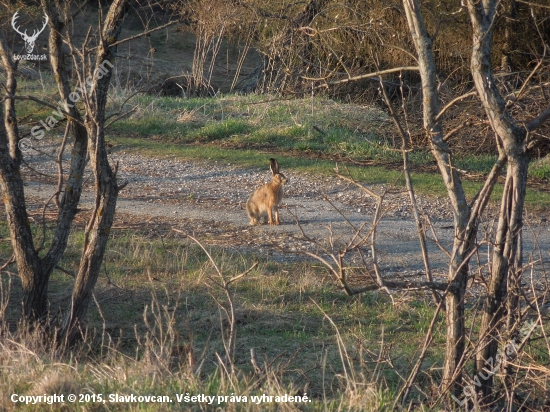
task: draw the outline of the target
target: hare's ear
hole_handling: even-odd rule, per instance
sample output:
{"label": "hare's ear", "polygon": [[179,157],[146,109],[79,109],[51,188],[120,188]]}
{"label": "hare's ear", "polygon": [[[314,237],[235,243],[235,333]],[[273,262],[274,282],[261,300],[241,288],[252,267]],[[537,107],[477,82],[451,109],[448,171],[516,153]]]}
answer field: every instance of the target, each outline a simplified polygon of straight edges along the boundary
{"label": "hare's ear", "polygon": [[276,159],[272,158],[270,158],[270,168],[271,170],[273,175],[275,175],[279,173],[279,165]]}

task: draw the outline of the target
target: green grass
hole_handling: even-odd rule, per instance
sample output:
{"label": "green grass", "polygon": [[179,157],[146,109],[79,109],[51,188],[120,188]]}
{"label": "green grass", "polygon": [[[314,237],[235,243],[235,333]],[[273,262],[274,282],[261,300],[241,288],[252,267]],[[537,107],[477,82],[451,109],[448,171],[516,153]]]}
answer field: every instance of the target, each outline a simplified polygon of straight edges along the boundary
{"label": "green grass", "polygon": [[[217,142],[218,146],[242,149],[267,147],[279,151],[293,151],[299,154],[313,152],[319,155],[343,157],[354,160],[376,160],[382,163],[400,162],[401,154],[392,148],[393,143],[383,131],[392,124],[383,112],[375,108],[361,108],[357,106],[342,104],[321,98],[292,100],[278,99],[268,96],[231,96],[213,99],[195,99],[157,98],[141,96],[137,103],[140,109],[134,117],[117,122],[112,129],[116,135],[167,140],[174,143]],[[433,161],[423,150],[411,154],[414,161],[424,165]]]}
{"label": "green grass", "polygon": [[[368,184],[390,184],[403,185],[401,155],[398,150],[400,143],[392,122],[384,112],[377,108],[340,103],[320,97],[289,100],[268,95],[228,96],[213,98],[194,98],[156,97],[148,95],[137,95],[131,101],[137,108],[132,116],[114,123],[108,131],[108,139],[126,150],[138,150],[151,156],[175,156],[185,159],[222,160],[239,165],[265,168],[266,152],[284,160],[285,168],[315,173],[332,174],[336,161],[347,163],[356,178]],[[445,197],[446,191],[432,157],[426,148],[416,147],[410,154],[415,189],[420,193]],[[455,153],[454,165],[477,178],[463,178],[465,191],[470,198],[480,189],[483,176],[491,169],[496,156]],[[29,101],[18,101],[18,115],[34,121],[45,118],[52,111]],[[47,78],[42,82],[22,80],[19,86],[24,91],[44,94],[45,99],[55,102],[55,92]],[[531,162],[529,177],[545,185],[550,178],[550,167],[546,159]],[[526,206],[538,209],[550,207],[550,195],[543,189],[529,189]],[[113,89],[108,109],[119,111],[119,105],[129,96],[129,90]],[[497,201],[501,189],[497,187],[492,200]],[[22,126],[23,132],[30,127]],[[366,166],[355,166],[361,162]]]}
{"label": "green grass", "polygon": [[[404,185],[400,152],[394,149],[400,145],[392,124],[385,113],[374,107],[362,107],[340,103],[321,98],[288,100],[265,96],[231,96],[207,99],[156,98],[141,95],[137,102],[139,109],[134,117],[113,124],[109,137],[123,150],[136,150],[151,156],[175,156],[182,159],[221,160],[248,167],[265,167],[266,152],[276,156],[286,169],[325,174],[333,174],[335,162],[346,163],[354,177],[367,184],[385,184]],[[430,152],[417,146],[410,154],[415,189],[420,193],[445,197],[446,190]],[[482,186],[481,179],[490,171],[496,156],[461,154],[454,155],[455,166],[478,178],[463,178],[464,190],[471,199]],[[536,210],[550,207],[550,196],[547,191],[528,188],[527,206]],[[544,183],[550,178],[550,167],[546,161],[534,161],[529,170],[530,177]],[[502,190],[498,184],[492,198],[497,203]],[[356,166],[357,161],[366,166]]]}
{"label": "green grass", "polygon": [[[199,247],[180,238],[146,239],[137,231],[113,230],[105,258],[104,271],[109,277],[101,276],[94,293],[101,310],[93,304],[88,317],[89,339],[68,357],[36,349],[36,356],[21,358],[12,351],[12,374],[1,374],[0,383],[11,394],[78,393],[171,395],[188,392],[220,395],[273,395],[294,394],[299,390],[308,392],[315,401],[301,405],[302,410],[321,410],[325,407],[350,409],[350,405],[357,403],[357,410],[384,410],[400,380],[391,368],[382,368],[383,380],[370,382],[372,375],[371,367],[381,343],[381,333],[396,360],[395,367],[403,374],[409,369],[408,362],[420,345],[434,308],[428,301],[421,300],[411,307],[406,305],[394,306],[388,297],[377,292],[360,297],[348,298],[338,290],[334,281],[326,278],[326,272],[305,263],[276,265],[259,257],[248,257],[217,249],[210,249],[215,260],[228,276],[234,276],[247,268],[253,260],[259,260],[259,266],[231,287],[236,313],[237,336],[234,371],[228,376],[217,365],[216,353],[223,355],[222,335],[227,332],[227,324],[217,305],[227,305],[226,295],[215,283],[217,276],[209,260]],[[73,279],[56,270],[50,282],[51,307],[65,307]],[[83,240],[78,234],[71,237],[69,248],[60,266],[73,271],[77,267]],[[250,360],[250,348],[255,349],[258,360],[271,377],[260,388],[253,384],[255,377]],[[336,376],[351,374],[350,365],[354,371],[354,384],[376,388],[374,392],[361,390],[352,397],[345,395],[345,385]],[[11,292],[11,304],[6,316],[10,322],[19,316],[20,285],[15,277]],[[193,362],[174,355],[178,347],[192,348]],[[275,403],[260,406],[240,405],[237,410],[277,410]],[[341,350],[345,347],[349,357],[369,347],[358,359],[342,362]],[[179,410],[181,404],[162,405],[160,410]],[[30,347],[33,338],[14,337]],[[156,410],[152,404],[142,404],[139,410]],[[21,410],[49,410],[44,404],[42,409],[30,406]],[[440,362],[440,356],[434,354],[430,362]],[[0,223],[0,233],[4,233],[6,224]],[[336,323],[338,330],[328,321],[328,316]],[[199,373],[195,373],[199,363],[203,363]],[[2,277],[5,286],[8,276]],[[338,343],[337,332],[343,341]]]}
{"label": "green grass", "polygon": [[[216,248],[209,249],[227,277],[241,273],[258,260],[259,266],[230,287],[236,314],[236,336],[235,369],[221,368],[218,356],[224,357],[223,336],[227,336],[228,324],[222,306],[228,309],[228,302],[212,264],[198,246],[174,234],[150,238],[137,231],[113,229],[89,316],[89,338],[70,354],[59,354],[35,344],[40,337],[13,335],[2,367],[11,373],[0,373],[0,394],[107,393],[162,395],[188,394],[227,395],[277,395],[307,392],[315,401],[297,406],[306,411],[343,410],[390,410],[396,389],[411,369],[435,311],[431,299],[425,296],[395,295],[393,300],[377,291],[353,297],[346,296],[326,271],[309,263],[280,264],[259,256],[240,254]],[[115,124],[107,137],[116,144],[113,150],[135,151],[152,156],[174,156],[181,159],[221,160],[246,167],[265,168],[266,157],[275,153],[284,169],[317,174],[334,174],[335,160],[345,160],[353,176],[366,183],[404,185],[399,155],[389,134],[383,132],[390,123],[380,110],[336,103],[320,98],[265,103],[266,96],[229,97],[214,99],[184,99],[138,96],[136,115]],[[445,197],[445,188],[438,173],[423,170],[433,168],[433,159],[424,149],[411,152],[411,160],[417,167],[412,175],[417,192]],[[440,313],[431,345],[418,384],[425,390],[439,378],[445,344],[445,321]],[[14,325],[20,317],[21,284],[16,275],[3,273],[0,302],[5,302],[7,284],[11,281],[10,302],[0,323]],[[66,308],[74,280],[60,271],[55,271],[48,289],[52,308]],[[170,404],[112,405],[109,410],[215,410],[215,406]],[[456,167],[477,173],[487,173],[495,159],[490,156],[455,156]],[[60,267],[73,271],[78,267],[84,237],[78,230],[72,236]],[[252,405],[223,402],[220,406],[234,411],[280,410],[277,404]],[[526,196],[529,207],[550,207],[550,194],[530,189]],[[12,255],[5,222],[0,220],[0,263]],[[543,162],[534,162],[530,170],[531,176],[547,180],[550,168]],[[479,181],[464,180],[464,187],[470,199],[481,186]],[[250,360],[250,349],[254,349],[264,377],[256,375]],[[547,361],[548,356],[529,345],[528,352],[538,360]],[[112,95],[111,109],[126,97],[124,93]],[[83,404],[79,410],[105,410],[102,405]],[[19,410],[52,410],[48,405],[23,407]],[[37,107],[26,103],[21,109],[32,115]],[[503,188],[497,186],[493,198],[497,202]],[[475,308],[469,308],[468,321],[472,318]],[[364,167],[354,162],[369,162]]]}
{"label": "green grass", "polygon": [[[213,406],[176,403],[176,394],[235,395],[243,396],[280,395],[307,392],[313,401],[299,405],[299,411],[339,410],[389,410],[402,376],[406,376],[421,347],[435,310],[430,297],[394,294],[394,304],[385,293],[373,292],[350,298],[344,295],[325,271],[308,263],[281,264],[216,248],[208,248],[227,277],[240,273],[257,260],[259,266],[230,287],[236,311],[237,336],[234,371],[226,371],[218,365],[217,354],[224,355],[222,338],[227,332],[228,323],[218,305],[227,306],[227,298],[215,281],[219,279],[210,261],[198,246],[174,235],[162,239],[146,238],[138,231],[116,229],[112,231],[104,265],[109,277],[101,276],[94,292],[94,298],[101,306],[92,305],[88,318],[88,339],[69,354],[57,353],[37,345],[32,336],[9,336],[17,345],[3,346],[5,357],[3,367],[11,372],[0,374],[0,404],[8,405],[6,394],[36,395],[56,393],[142,395],[170,396],[174,401],[166,404],[108,404],[110,410],[214,410],[219,406],[241,411],[280,410],[280,405],[273,403],[260,404],[222,402]],[[445,316],[440,312],[430,348],[417,384],[424,390],[438,380],[445,346]],[[50,284],[51,308],[65,307],[73,279],[60,272],[55,272]],[[1,320],[11,322],[19,316],[20,283],[12,276],[9,308]],[[61,266],[73,270],[78,264],[83,237],[74,235]],[[547,361],[549,355],[536,346],[540,339],[526,346],[525,351],[537,361]],[[258,382],[250,361],[252,347],[268,379]],[[49,411],[49,405],[28,405],[17,409],[25,411]],[[84,403],[77,410],[104,410],[102,404]],[[467,311],[468,325],[478,312],[474,306]],[[9,275],[2,275],[2,285],[5,292]],[[379,361],[380,352],[393,366]],[[6,233],[6,223],[0,223],[0,233]],[[4,246],[1,258],[10,256]]]}
{"label": "green grass", "polygon": [[[113,139],[118,146],[115,150],[126,151],[130,149],[149,156],[173,156],[183,160],[193,160],[222,161],[247,167],[265,168],[267,154],[253,150],[243,150],[227,149],[216,146],[190,145],[183,145],[175,143],[161,143],[147,139],[123,137],[117,137]],[[397,168],[389,169],[383,166],[371,166],[365,167],[348,165],[349,172],[358,180],[367,184],[391,184],[404,187],[405,183],[403,173]],[[329,175],[334,174],[335,162],[330,160],[316,159],[305,157],[288,156],[277,152],[279,162],[285,170],[293,170],[315,174]],[[446,197],[446,189],[440,176],[435,173],[414,172],[412,176],[413,185],[418,193],[442,197]],[[550,192],[527,188],[526,206],[535,210],[540,209],[550,208]],[[463,180],[463,186],[468,198],[472,198],[482,187],[481,181]],[[494,202],[498,202],[502,194],[502,186],[497,184],[491,197]]]}
{"label": "green grass", "polygon": [[532,161],[529,168],[529,176],[536,178],[545,182],[550,181],[550,162],[548,158],[545,158]]}
{"label": "green grass", "polygon": [[[306,262],[290,264],[275,263],[260,256],[244,255],[217,248],[209,248],[215,261],[228,277],[241,273],[257,260],[259,266],[230,287],[235,309],[237,334],[234,371],[225,372],[216,357],[224,354],[222,336],[226,336],[228,324],[220,304],[227,308],[227,297],[216,283],[219,279],[211,263],[202,249],[177,235],[150,238],[142,235],[150,230],[144,226],[143,231],[116,229],[112,230],[102,272],[94,292],[94,301],[88,317],[89,338],[69,354],[60,354],[36,344],[38,337],[10,335],[9,339],[18,345],[3,346],[6,356],[3,366],[11,372],[0,375],[0,385],[6,394],[137,394],[168,396],[175,399],[175,394],[238,395],[242,396],[281,395],[307,391],[314,401],[298,405],[304,411],[339,410],[389,410],[402,376],[406,376],[421,347],[435,310],[430,297],[395,293],[393,302],[385,293],[373,292],[353,297],[346,296],[325,270]],[[445,344],[445,316],[439,314],[434,337],[417,384],[425,389],[439,379]],[[49,292],[51,308],[66,308],[73,279],[57,270],[51,278]],[[10,306],[0,319],[6,325],[20,318],[20,282],[16,276],[2,275],[2,297],[11,277]],[[166,404],[109,404],[109,410],[216,410],[211,406],[174,403]],[[72,236],[61,267],[74,271],[78,266],[83,239],[77,230]],[[269,403],[259,405],[222,402],[219,406],[245,411],[279,410],[280,405]],[[5,222],[0,222],[0,258],[5,259],[11,255]],[[259,363],[269,378],[259,383],[250,361],[250,349],[254,349]],[[548,359],[534,344],[525,349],[535,359]],[[18,408],[25,411],[51,410],[45,405]],[[101,405],[82,403],[80,409],[104,410]],[[477,311],[474,305],[468,309],[468,324]],[[379,362],[380,353],[392,363]]]}

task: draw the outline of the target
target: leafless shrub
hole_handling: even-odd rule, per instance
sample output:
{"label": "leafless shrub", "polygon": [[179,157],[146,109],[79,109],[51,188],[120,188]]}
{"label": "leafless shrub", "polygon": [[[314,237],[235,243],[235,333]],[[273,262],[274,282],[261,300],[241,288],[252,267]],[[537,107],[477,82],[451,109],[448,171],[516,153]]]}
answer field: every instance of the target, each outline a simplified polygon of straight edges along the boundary
{"label": "leafless shrub", "polygon": [[150,303],[144,307],[143,319],[146,330],[145,336],[141,336],[136,327],[135,332],[137,342],[144,350],[144,359],[160,374],[170,373],[173,371],[187,371],[191,373],[195,373],[195,356],[192,336],[182,337],[176,326],[180,320],[176,317],[179,300],[172,297],[172,294],[165,290],[166,297],[163,302],[160,301],[155,290],[153,289]]}
{"label": "leafless shrub", "polygon": [[[220,301],[212,291],[210,294],[218,306],[221,313],[225,314],[225,317],[220,316],[220,324],[222,337],[225,353],[225,360],[230,368],[233,369],[237,329],[235,313],[235,306],[233,294],[230,289],[230,285],[249,274],[258,264],[257,262],[245,271],[228,279],[226,276],[203,245],[194,237],[188,235],[191,240],[198,244],[207,256],[215,271],[216,278],[208,276],[208,281],[206,285],[212,288],[221,290],[225,296],[226,302]],[[224,325],[224,319],[228,324],[228,330]]]}
{"label": "leafless shrub", "polygon": [[[464,376],[460,396],[451,395],[451,404],[457,407],[465,405],[483,410],[489,402],[478,389],[489,378],[494,379],[493,403],[505,406],[505,410],[513,410],[520,405],[535,410],[544,406],[548,391],[547,376],[548,369],[544,362],[545,355],[550,347],[545,326],[548,321],[548,303],[550,288],[547,269],[548,260],[538,245],[530,254],[530,258],[508,282],[507,309],[509,315],[484,334],[474,332],[475,326],[481,322],[481,307],[490,287],[486,282],[493,264],[490,254],[487,265],[479,262],[479,266],[467,279],[480,290],[470,292],[466,303],[473,308],[468,318],[471,324],[466,346],[455,373]],[[432,380],[437,381],[439,373],[422,369],[425,357],[433,343],[434,331],[440,313],[445,313],[445,297],[455,287],[452,282],[421,281],[417,280],[397,281],[388,278],[377,262],[376,233],[383,211],[385,194],[379,195],[364,187],[347,174],[339,176],[355,185],[363,192],[377,199],[377,208],[372,222],[359,225],[348,222],[350,233],[346,238],[335,237],[329,227],[327,237],[323,241],[312,238],[302,231],[303,236],[311,245],[310,250],[303,253],[319,261],[332,275],[346,294],[351,295],[378,290],[388,292],[393,299],[394,291],[426,290],[439,293],[438,302],[423,343],[419,348],[418,354],[394,399],[394,408],[406,406],[412,393],[422,394],[426,405],[440,405],[449,394],[447,386],[430,394],[416,382],[422,374],[429,376]],[[483,369],[471,372],[469,366],[476,361],[488,334],[497,339],[499,348],[496,357],[487,360]],[[475,255],[479,257],[479,249],[494,243],[494,221],[485,223],[484,235],[477,239],[475,249],[471,251],[468,260]],[[354,381],[354,377],[346,376],[344,381]],[[343,358],[347,360],[347,353],[342,349]],[[538,234],[532,232],[532,237],[536,239]],[[345,390],[353,392],[352,387]]]}

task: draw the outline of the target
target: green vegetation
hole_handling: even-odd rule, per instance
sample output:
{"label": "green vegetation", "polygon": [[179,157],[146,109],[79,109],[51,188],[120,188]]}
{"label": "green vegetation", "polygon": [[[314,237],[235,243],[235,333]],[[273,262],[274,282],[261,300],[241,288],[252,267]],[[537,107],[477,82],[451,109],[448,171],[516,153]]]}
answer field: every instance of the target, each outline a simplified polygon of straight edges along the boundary
{"label": "green vegetation", "polygon": [[[13,336],[16,345],[1,345],[7,356],[0,384],[5,393],[34,394],[52,393],[169,395],[175,402],[168,404],[117,405],[128,410],[181,410],[175,394],[260,396],[307,393],[314,401],[293,406],[306,411],[337,410],[390,411],[398,388],[417,356],[436,310],[430,296],[401,294],[392,297],[376,292],[348,298],[325,270],[308,262],[283,264],[255,256],[212,249],[213,258],[228,278],[243,272],[256,261],[260,265],[229,287],[235,310],[236,345],[234,369],[224,370],[218,358],[227,360],[224,346],[230,326],[224,311],[229,304],[213,266],[203,251],[195,244],[175,234],[147,237],[140,230],[113,230],[100,279],[94,293],[94,305],[89,315],[89,332],[85,341],[69,355],[36,345],[39,335]],[[324,175],[334,172],[335,162],[344,163],[356,178],[366,183],[403,185],[401,158],[393,126],[379,109],[344,104],[324,99],[281,100],[263,96],[233,96],[211,99],[156,98],[139,95],[135,114],[112,125],[108,137],[115,150],[135,151],[152,156],[175,156],[182,159],[222,160],[244,166],[265,167],[266,153],[275,153],[286,168]],[[429,153],[420,146],[410,153],[416,191],[443,197],[446,192]],[[433,341],[416,384],[427,392],[442,363],[445,343],[445,326],[442,313],[438,316]],[[489,155],[455,155],[456,166],[468,172],[464,186],[470,197],[482,186],[477,176],[487,173],[495,159]],[[0,293],[0,322],[15,325],[21,317],[17,305],[4,306],[2,302],[21,300],[19,277],[4,273]],[[55,271],[48,291],[54,308],[65,306],[73,279],[62,271]],[[280,404],[231,403],[183,405],[193,410],[214,410],[219,406],[232,410],[255,411],[280,410]],[[68,250],[59,266],[70,271],[77,267],[83,240],[81,233],[71,236]],[[526,199],[531,207],[550,207],[550,195],[530,188]],[[550,175],[546,160],[533,162],[530,172],[533,178],[545,181]],[[3,258],[12,255],[6,225],[0,221],[0,252]],[[525,349],[538,363],[546,355],[531,345]],[[112,98],[111,111],[126,97],[121,91]],[[33,102],[23,102],[24,112],[37,116]],[[254,370],[249,350],[254,349],[260,371]],[[51,410],[50,406],[24,406],[20,410]],[[102,410],[103,405],[86,404],[81,409]],[[497,187],[493,198],[498,201],[502,187]],[[412,397],[424,397],[415,389]]]}
{"label": "green vegetation", "polygon": [[[284,163],[286,168],[309,172],[328,174],[334,173],[335,162],[345,163],[355,177],[365,183],[404,185],[399,139],[392,123],[385,113],[377,108],[340,103],[319,97],[291,100],[258,95],[187,99],[168,97],[154,97],[142,95],[137,100],[138,109],[132,117],[115,123],[110,130],[110,139],[125,150],[137,150],[150,156],[174,156],[185,159],[220,160],[249,167],[265,167],[266,153],[276,154]],[[410,153],[415,189],[421,193],[446,197],[446,191],[431,154],[423,146],[418,146]],[[483,154],[475,155],[459,151],[454,157],[455,166],[465,172],[464,186],[468,196],[473,196],[482,186],[482,179],[490,170],[495,160],[494,156]],[[527,200],[528,206],[536,209],[550,207],[550,195],[543,190],[529,189]],[[529,172],[532,179],[546,183],[550,178],[550,168],[546,160],[533,161]],[[492,198],[497,202],[502,190],[498,185]],[[124,99],[123,93],[112,104],[118,103]]]}
{"label": "green vegetation", "polygon": [[[334,173],[335,162],[345,163],[355,177],[368,184],[404,184],[399,139],[393,123],[384,112],[377,108],[341,103],[321,97],[288,100],[267,95],[231,95],[214,98],[193,98],[159,97],[142,94],[134,97],[132,102],[137,108],[131,116],[114,123],[108,131],[108,138],[121,149],[138,151],[151,156],[174,156],[184,159],[221,160],[248,167],[265,167],[265,152],[275,154],[284,161],[285,167],[301,171],[328,174]],[[415,189],[421,193],[439,196],[447,196],[431,153],[419,144],[410,153]],[[490,171],[496,157],[485,154],[474,155],[460,151],[454,155],[455,166],[467,173],[464,186],[469,195],[473,196],[481,186],[481,178]],[[30,120],[45,119],[52,111],[31,101],[20,101],[18,107],[21,117]],[[529,171],[531,179],[546,184],[550,178],[550,167],[546,158],[532,161]],[[535,209],[550,207],[550,195],[544,190],[528,189],[527,205]],[[55,91],[50,87],[40,86],[34,81],[22,81],[19,87],[27,91],[42,94],[47,101]],[[128,96],[128,90],[114,89],[110,103],[111,110],[117,110]],[[497,187],[493,199],[497,201],[501,189]],[[50,84],[47,74],[43,84]],[[62,133],[62,122],[57,133]]]}
{"label": "green vegetation", "polygon": [[[0,374],[0,386],[4,389],[2,402],[8,405],[5,395],[76,394],[83,399],[99,394],[171,396],[172,403],[101,404],[89,401],[79,404],[80,410],[142,410],[146,411],[199,410],[215,411],[218,406],[239,411],[280,411],[281,403],[251,403],[251,396],[308,394],[312,401],[290,405],[304,411],[339,410],[370,411],[391,411],[396,390],[417,356],[435,312],[435,306],[428,295],[395,294],[391,300],[385,293],[372,292],[350,298],[343,294],[325,270],[310,263],[281,264],[256,256],[233,254],[221,249],[208,249],[227,279],[244,271],[257,261],[259,266],[229,287],[235,308],[236,344],[234,369],[225,370],[219,366],[218,356],[225,359],[224,340],[228,336],[229,322],[221,307],[229,308],[227,296],[219,285],[220,279],[208,257],[196,244],[177,235],[145,237],[151,228],[144,226],[142,231],[113,229],[104,264],[104,273],[94,292],[95,305],[90,309],[87,339],[69,354],[50,350],[36,343],[39,335],[14,336],[17,346],[2,342],[3,368],[11,372]],[[424,362],[426,372],[416,383],[426,393],[443,359],[445,341],[445,321],[440,312],[434,332],[434,341]],[[67,304],[66,292],[73,280],[66,273],[56,271],[50,284],[52,307]],[[248,396],[248,402],[215,401],[213,405],[177,402],[176,394],[219,396]],[[7,274],[2,276],[1,302],[20,299],[20,285],[17,277]],[[79,235],[71,237],[68,251],[60,266],[66,269],[77,267],[83,240]],[[1,305],[0,320],[9,324],[18,321],[20,315],[15,305],[6,308]],[[523,349],[538,362],[548,356],[534,344]],[[21,406],[18,411],[49,411],[52,407],[42,404]],[[262,372],[255,372],[250,359],[251,348]],[[0,245],[3,254],[9,250],[7,239],[1,238]],[[6,234],[5,223],[0,223],[0,234]]]}
{"label": "green vegetation", "polygon": [[[401,374],[407,373],[409,360],[416,353],[434,313],[434,306],[429,298],[394,304],[386,295],[377,292],[350,298],[341,293],[325,271],[308,263],[280,264],[246,255],[232,255],[220,249],[210,250],[215,261],[228,278],[242,272],[256,261],[260,264],[248,274],[230,287],[236,313],[236,335],[235,370],[226,372],[218,367],[217,356],[225,357],[222,335],[227,338],[229,324],[219,305],[228,307],[227,297],[216,283],[220,280],[207,256],[197,245],[174,235],[163,239],[147,239],[137,231],[113,230],[105,260],[104,274],[94,293],[94,299],[100,306],[93,305],[89,315],[89,337],[70,357],[33,346],[34,336],[19,336],[20,341],[34,351],[33,356],[17,347],[4,347],[3,351],[10,354],[3,366],[12,372],[1,375],[0,384],[6,393],[35,395],[47,393],[170,395],[175,403],[162,405],[160,410],[181,410],[182,404],[175,402],[175,394],[238,395],[280,395],[306,392],[312,399],[312,403],[300,404],[300,410],[321,410],[325,407],[361,410],[390,410],[393,391],[400,382],[393,368]],[[57,270],[49,286],[53,306],[66,304],[66,292],[73,278]],[[61,266],[66,269],[77,267],[83,238],[74,235]],[[440,316],[436,334],[438,342],[428,359],[429,363],[441,362],[444,326]],[[20,286],[16,277],[12,277],[11,290],[6,290],[10,276],[3,275],[2,298],[8,292],[13,302],[20,298]],[[248,411],[277,410],[277,403],[254,405],[250,403],[225,405]],[[18,308],[11,307],[0,314],[5,322],[17,322]],[[249,358],[252,347],[265,376],[256,375]],[[380,351],[392,357],[394,364],[376,362]],[[159,410],[156,404],[141,404],[140,410]],[[217,404],[207,407],[194,405],[193,410],[215,410]],[[42,409],[30,405],[20,410],[51,410],[43,404]],[[358,389],[352,396],[346,392],[351,384]],[[0,233],[4,233],[6,224],[0,224]]]}

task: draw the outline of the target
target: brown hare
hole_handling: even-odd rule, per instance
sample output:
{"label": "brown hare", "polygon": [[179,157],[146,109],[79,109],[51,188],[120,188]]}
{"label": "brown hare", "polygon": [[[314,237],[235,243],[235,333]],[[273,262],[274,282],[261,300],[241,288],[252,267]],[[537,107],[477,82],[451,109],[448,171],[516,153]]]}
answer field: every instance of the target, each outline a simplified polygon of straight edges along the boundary
{"label": "brown hare", "polygon": [[[250,225],[259,225],[265,222],[266,216],[270,225],[280,225],[278,209],[283,197],[283,185],[287,184],[287,179],[283,174],[279,172],[279,165],[276,159],[270,158],[270,166],[272,173],[272,181],[258,188],[249,198],[246,205],[247,212],[250,219]],[[275,220],[273,218],[274,214]]]}

